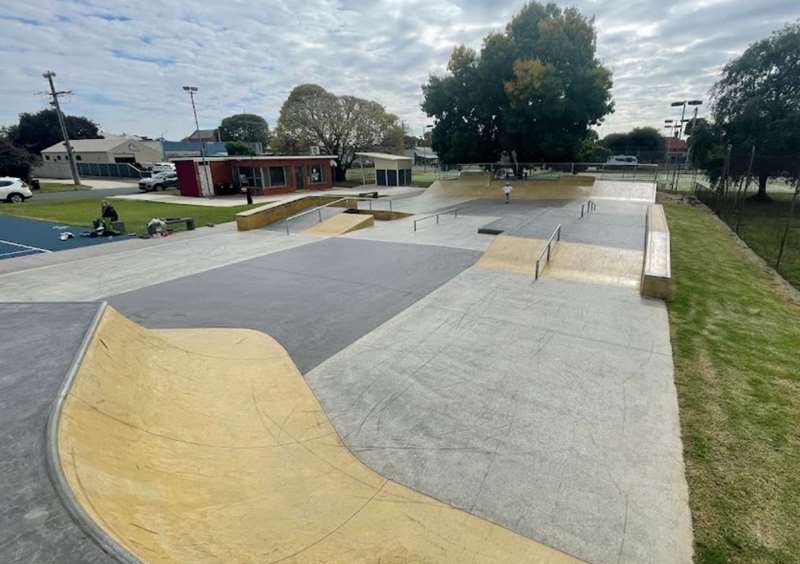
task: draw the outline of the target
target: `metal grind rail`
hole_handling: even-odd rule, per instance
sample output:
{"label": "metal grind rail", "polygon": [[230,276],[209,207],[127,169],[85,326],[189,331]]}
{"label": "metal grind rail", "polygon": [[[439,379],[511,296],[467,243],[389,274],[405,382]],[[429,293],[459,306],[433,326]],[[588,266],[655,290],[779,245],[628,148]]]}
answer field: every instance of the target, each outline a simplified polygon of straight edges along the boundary
{"label": "metal grind rail", "polygon": [[[369,211],[373,211],[373,201],[381,201],[380,199],[359,197],[357,196],[346,196],[323,205],[306,210],[293,215],[285,219],[286,234],[290,236],[290,222],[299,218],[316,212],[318,217],[318,222],[322,222],[322,210],[344,201],[356,201],[356,209],[358,209],[358,202],[365,201],[369,202]],[[393,212],[392,200],[388,198],[389,207],[389,211]]]}
{"label": "metal grind rail", "polygon": [[439,224],[439,216],[442,215],[453,213],[455,219],[458,215],[459,207],[455,207],[443,210],[436,213],[413,220],[413,231],[416,232],[417,230],[417,223],[431,218],[436,218],[436,224]]}
{"label": "metal grind rail", "polygon": [[580,219],[592,212],[596,211],[597,208],[596,203],[589,199],[585,204],[581,204],[581,210]]}
{"label": "metal grind rail", "polygon": [[560,223],[548,239],[545,247],[541,252],[535,263],[535,280],[538,280],[540,273],[543,268],[540,264],[543,259],[545,259],[545,265],[550,261],[552,250],[556,243],[560,241],[562,227]]}

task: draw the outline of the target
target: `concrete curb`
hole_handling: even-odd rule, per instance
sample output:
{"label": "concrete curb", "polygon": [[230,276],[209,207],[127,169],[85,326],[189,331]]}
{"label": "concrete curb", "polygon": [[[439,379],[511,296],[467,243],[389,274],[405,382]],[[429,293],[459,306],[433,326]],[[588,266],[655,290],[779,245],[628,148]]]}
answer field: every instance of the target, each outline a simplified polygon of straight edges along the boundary
{"label": "concrete curb", "polygon": [[54,489],[70,516],[82,531],[106,553],[114,559],[125,564],[140,564],[140,560],[130,553],[102,529],[95,522],[83,509],[73,494],[64,474],[60,461],[58,443],[58,430],[66,397],[69,393],[89,345],[93,338],[107,306],[105,301],[99,305],[96,313],[74,357],[49,414],[45,431],[46,457],[47,474]]}

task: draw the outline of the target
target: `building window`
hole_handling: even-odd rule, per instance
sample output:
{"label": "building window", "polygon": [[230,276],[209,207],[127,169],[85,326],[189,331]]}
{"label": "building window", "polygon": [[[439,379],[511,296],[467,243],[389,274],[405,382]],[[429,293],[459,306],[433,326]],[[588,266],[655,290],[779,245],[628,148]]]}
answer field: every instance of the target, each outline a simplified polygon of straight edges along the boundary
{"label": "building window", "polygon": [[286,186],[287,182],[286,181],[287,176],[286,172],[285,167],[269,167],[269,181],[270,187],[279,187]]}
{"label": "building window", "polygon": [[240,187],[244,188],[248,187],[255,188],[262,188],[263,186],[261,172],[259,168],[241,166],[243,167],[238,167],[238,175]]}
{"label": "building window", "polygon": [[57,160],[61,160],[61,155],[58,155],[57,158]]}
{"label": "building window", "polygon": [[75,157],[77,161],[81,161],[82,160],[82,156],[80,155],[76,155],[76,157]]}
{"label": "building window", "polygon": [[309,166],[309,178],[311,183],[321,183],[325,181],[324,174],[324,170],[322,166],[313,164]]}
{"label": "building window", "polygon": [[50,156],[49,155],[45,155],[45,160],[50,160]]}

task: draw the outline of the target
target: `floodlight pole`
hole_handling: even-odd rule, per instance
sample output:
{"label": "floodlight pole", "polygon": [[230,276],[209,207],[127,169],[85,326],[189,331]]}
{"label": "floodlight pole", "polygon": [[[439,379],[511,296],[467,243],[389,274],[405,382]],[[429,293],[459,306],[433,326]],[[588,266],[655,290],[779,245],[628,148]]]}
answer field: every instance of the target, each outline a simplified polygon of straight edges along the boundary
{"label": "floodlight pole", "polygon": [[53,99],[52,104],[55,108],[61,131],[63,136],[73,182],[76,186],[80,186],[81,181],[69,138],[67,127],[58,99],[58,94],[68,94],[68,91],[56,91],[53,79],[56,75],[53,71],[47,71],[42,76],[48,80],[50,88],[50,94]]}

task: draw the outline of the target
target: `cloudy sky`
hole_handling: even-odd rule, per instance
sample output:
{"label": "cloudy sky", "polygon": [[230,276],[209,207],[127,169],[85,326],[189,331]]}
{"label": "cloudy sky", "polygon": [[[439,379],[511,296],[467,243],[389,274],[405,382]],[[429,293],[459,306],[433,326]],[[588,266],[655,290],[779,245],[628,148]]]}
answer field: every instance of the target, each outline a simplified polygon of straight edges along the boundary
{"label": "cloudy sky", "polygon": [[[524,0],[230,0],[216,2],[195,0],[0,0],[0,125],[15,123],[18,113],[46,108],[44,70],[55,70],[57,88],[74,92],[63,100],[64,111],[93,118],[107,132],[179,138],[191,132],[193,125],[190,105],[181,85],[197,85],[201,127],[215,127],[224,116],[243,111],[262,114],[273,127],[282,103],[294,85],[312,81],[338,94],[352,94],[377,100],[403,119],[416,134],[429,122],[420,109],[422,84],[430,73],[443,73],[451,49],[460,42],[477,48],[485,34],[502,29]],[[613,72],[616,109],[601,129],[602,134],[643,125],[661,126],[670,113],[669,102],[674,99],[705,98],[723,64],[750,44],[800,17],[800,0],[578,0],[567,3],[596,18],[599,57]]]}

